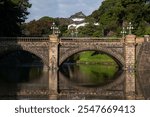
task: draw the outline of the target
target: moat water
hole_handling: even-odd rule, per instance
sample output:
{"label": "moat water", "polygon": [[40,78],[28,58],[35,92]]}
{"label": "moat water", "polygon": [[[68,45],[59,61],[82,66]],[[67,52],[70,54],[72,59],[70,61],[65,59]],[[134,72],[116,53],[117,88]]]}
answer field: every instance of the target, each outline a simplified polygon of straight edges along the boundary
{"label": "moat water", "polygon": [[[150,79],[149,81],[150,76],[150,72],[149,71],[145,71],[133,72],[135,71],[126,72],[121,70],[116,66],[110,65],[103,65],[95,64],[91,65],[79,64],[63,64],[63,65],[59,71],[53,71],[49,70],[42,66],[26,65],[21,65],[14,67],[0,67],[0,99],[50,99],[49,92],[50,87],[55,87],[58,92],[57,96],[53,99],[125,99],[125,90],[127,86],[125,84],[125,79],[128,77],[132,77],[136,79],[136,95],[142,96],[142,99],[150,99]],[[51,84],[55,86],[51,86],[50,79],[51,79],[55,78],[57,80],[57,84]]]}

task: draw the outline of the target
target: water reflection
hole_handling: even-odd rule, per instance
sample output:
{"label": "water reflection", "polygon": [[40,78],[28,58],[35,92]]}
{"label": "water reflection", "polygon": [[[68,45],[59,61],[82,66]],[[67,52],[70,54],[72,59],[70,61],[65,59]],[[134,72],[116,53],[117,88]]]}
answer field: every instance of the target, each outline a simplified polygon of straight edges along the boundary
{"label": "water reflection", "polygon": [[[2,99],[17,99],[21,97],[23,97],[23,95],[30,94],[31,92],[38,93],[38,90],[46,90],[48,86],[47,72],[41,70],[44,68],[40,67],[16,67],[14,68],[0,68],[0,95]],[[19,95],[21,96],[18,96]]]}
{"label": "water reflection", "polygon": [[15,68],[7,67],[2,67],[4,68],[0,68],[0,75],[1,79],[0,77],[0,82],[9,83],[30,83],[35,81],[36,79],[36,81],[41,77],[42,73],[41,67],[29,67],[31,68],[27,67],[13,67]]}
{"label": "water reflection", "polygon": [[79,86],[89,87],[102,86],[114,81],[118,75],[119,75],[121,71],[119,73],[119,68],[118,70],[117,66],[113,66],[99,65],[94,65],[96,64],[92,65],[78,64],[63,64],[63,65],[60,71],[61,71],[61,73],[65,75],[65,77],[73,83]]}
{"label": "water reflection", "polygon": [[137,81],[138,87],[137,88],[137,92],[139,96],[140,97],[144,99],[150,99],[150,70],[141,70],[137,72]]}
{"label": "water reflection", "polygon": [[[62,99],[68,98],[71,99],[80,99],[124,99],[124,92],[123,88],[124,82],[124,76],[121,70],[116,66],[109,66],[96,64],[92,65],[78,64],[64,64],[62,67],[61,71],[59,74],[59,80],[60,94],[63,94],[59,97]],[[69,95],[68,93],[69,91]]]}
{"label": "water reflection", "polygon": [[136,91],[135,86],[135,71],[133,70],[126,70],[125,77],[125,95],[126,99],[135,99],[135,89]]}
{"label": "water reflection", "polygon": [[65,65],[63,70],[59,71],[55,70],[46,70],[41,67],[25,67],[7,68],[1,67],[0,74],[0,99],[150,99],[150,83],[149,76],[150,78],[149,70],[142,71],[136,72],[137,74],[135,75],[135,71],[126,71],[122,72],[117,70],[119,69],[115,66],[111,66],[89,65],[76,65],[70,64],[72,65]]}

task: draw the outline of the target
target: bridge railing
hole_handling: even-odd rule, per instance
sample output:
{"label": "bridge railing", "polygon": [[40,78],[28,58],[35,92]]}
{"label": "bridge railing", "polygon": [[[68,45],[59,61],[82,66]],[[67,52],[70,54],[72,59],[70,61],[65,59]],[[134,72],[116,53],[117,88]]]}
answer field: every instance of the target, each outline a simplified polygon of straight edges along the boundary
{"label": "bridge railing", "polygon": [[[91,42],[98,42],[96,41],[101,42],[122,42],[123,40],[122,38],[114,37],[99,37],[101,38],[93,37],[61,37],[59,38],[60,42],[66,42],[70,41],[75,42],[80,42],[78,41],[83,42],[88,42],[86,41]],[[0,37],[0,41],[48,41],[49,39],[49,37]]]}
{"label": "bridge railing", "polygon": [[75,42],[88,42],[86,41],[91,42],[98,42],[96,41],[101,42],[122,42],[123,41],[122,38],[112,37],[99,37],[101,38],[93,37],[61,37],[60,40],[60,42],[66,42],[70,41]]}
{"label": "bridge railing", "polygon": [[0,37],[0,41],[47,41],[50,39],[47,37]]}

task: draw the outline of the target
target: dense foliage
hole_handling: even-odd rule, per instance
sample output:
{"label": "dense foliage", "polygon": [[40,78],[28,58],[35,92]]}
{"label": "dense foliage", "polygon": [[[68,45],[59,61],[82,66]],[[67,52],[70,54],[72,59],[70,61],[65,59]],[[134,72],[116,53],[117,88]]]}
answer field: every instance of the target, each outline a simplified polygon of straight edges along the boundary
{"label": "dense foliage", "polygon": [[37,20],[34,20],[28,23],[25,23],[23,26],[23,32],[25,36],[44,36],[51,33],[50,30],[50,28],[53,22],[53,18],[47,17],[44,17],[40,18],[40,19],[36,21]]}
{"label": "dense foliage", "polygon": [[34,20],[24,24],[23,27],[25,37],[26,36],[47,36],[51,34],[52,34],[52,33],[51,27],[53,23],[54,21],[57,27],[58,27],[61,32],[61,34],[65,33],[66,29],[67,31],[67,27],[69,24],[69,19],[65,18],[54,18],[46,16],[43,17],[38,20]]}
{"label": "dense foliage", "polygon": [[26,17],[26,16],[30,13],[26,10],[31,7],[31,4],[29,4],[29,0],[0,0],[0,36],[17,36],[21,35],[21,24],[25,21]]}
{"label": "dense foliage", "polygon": [[[120,32],[123,26],[127,27],[128,23],[131,21],[134,27],[134,31],[133,29],[134,34],[139,35],[149,34],[150,29],[149,24],[150,26],[150,0],[104,0],[98,10],[94,11],[88,18],[90,18],[94,19],[95,22],[99,22],[99,28],[100,30],[95,31],[102,34],[100,35],[111,36],[116,36],[120,35]],[[94,36],[94,33],[93,34]]]}

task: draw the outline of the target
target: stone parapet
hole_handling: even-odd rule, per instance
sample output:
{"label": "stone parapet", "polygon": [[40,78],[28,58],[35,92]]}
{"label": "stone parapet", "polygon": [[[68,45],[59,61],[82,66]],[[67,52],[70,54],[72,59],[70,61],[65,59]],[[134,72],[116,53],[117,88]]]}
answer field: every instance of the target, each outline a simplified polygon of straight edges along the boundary
{"label": "stone parapet", "polygon": [[58,36],[56,35],[49,35],[49,38],[50,42],[57,43],[59,42]]}
{"label": "stone parapet", "polygon": [[125,43],[129,44],[130,43],[136,43],[136,36],[134,35],[127,35],[125,38]]}
{"label": "stone parapet", "polygon": [[142,37],[137,37],[136,39],[136,43],[139,44],[143,43],[144,42],[144,38]]}

